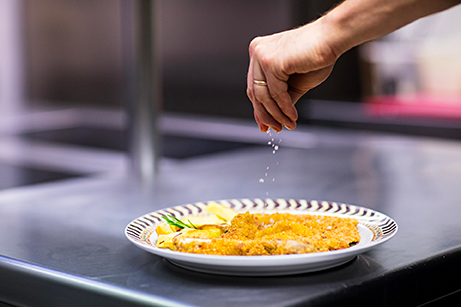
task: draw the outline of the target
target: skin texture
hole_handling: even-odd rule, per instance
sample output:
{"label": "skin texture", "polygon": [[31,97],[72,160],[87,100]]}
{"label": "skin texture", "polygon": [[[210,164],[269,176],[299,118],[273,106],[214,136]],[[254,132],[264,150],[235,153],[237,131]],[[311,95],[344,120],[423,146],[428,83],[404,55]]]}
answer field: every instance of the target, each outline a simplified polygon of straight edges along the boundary
{"label": "skin texture", "polygon": [[[320,18],[302,27],[262,37],[258,37],[252,40],[249,47],[250,62],[247,77],[247,94],[253,105],[255,119],[261,131],[266,132],[269,128],[278,132],[282,130],[283,126],[291,130],[295,128],[298,115],[295,104],[306,92],[320,84],[327,79],[334,67],[336,60],[345,52],[355,46],[388,34],[422,17],[444,10],[460,3],[461,0],[347,0]],[[267,85],[256,85],[253,80],[267,81]]]}

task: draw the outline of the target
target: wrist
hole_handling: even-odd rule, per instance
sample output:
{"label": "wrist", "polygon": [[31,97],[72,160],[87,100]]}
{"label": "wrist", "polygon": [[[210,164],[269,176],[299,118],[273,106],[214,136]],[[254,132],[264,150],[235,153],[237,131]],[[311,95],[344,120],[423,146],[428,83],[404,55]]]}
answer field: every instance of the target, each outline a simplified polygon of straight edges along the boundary
{"label": "wrist", "polygon": [[341,54],[354,47],[363,43],[385,35],[396,30],[408,22],[405,21],[408,11],[413,11],[412,7],[418,0],[390,0],[384,1],[374,0],[348,0],[343,3],[322,17],[321,21],[329,34],[332,48]]}
{"label": "wrist", "polygon": [[314,21],[318,26],[320,30],[322,40],[323,40],[325,45],[335,54],[337,58],[340,56],[352,47],[350,40],[346,34],[341,27],[341,22],[336,15],[331,12]]}
{"label": "wrist", "polygon": [[350,49],[360,44],[373,39],[379,36],[378,32],[381,24],[380,20],[385,20],[387,13],[382,7],[380,12],[374,12],[368,7],[368,3],[364,5],[362,1],[346,1],[323,16],[318,21],[321,25],[327,43],[330,47],[338,56],[344,53]]}

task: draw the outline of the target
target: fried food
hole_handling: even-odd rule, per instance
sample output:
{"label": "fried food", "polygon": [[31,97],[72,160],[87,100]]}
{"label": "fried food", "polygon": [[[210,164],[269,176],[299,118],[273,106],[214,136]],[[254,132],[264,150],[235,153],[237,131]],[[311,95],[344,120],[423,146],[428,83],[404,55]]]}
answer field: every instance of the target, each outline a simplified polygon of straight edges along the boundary
{"label": "fried food", "polygon": [[177,251],[191,253],[218,255],[276,255],[321,252],[347,248],[359,242],[361,238],[357,227],[358,223],[356,219],[310,214],[294,214],[284,213],[262,214],[258,213],[254,214],[247,212],[234,215],[230,223],[210,224],[204,224],[194,229],[184,229],[164,235],[159,235],[157,242],[157,247],[167,248]]}

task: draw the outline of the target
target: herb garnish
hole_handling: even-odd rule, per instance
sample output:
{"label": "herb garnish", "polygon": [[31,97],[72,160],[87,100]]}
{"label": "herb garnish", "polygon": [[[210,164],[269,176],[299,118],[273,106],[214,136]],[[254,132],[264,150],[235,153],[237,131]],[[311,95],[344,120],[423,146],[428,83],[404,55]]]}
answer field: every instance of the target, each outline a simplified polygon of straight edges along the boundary
{"label": "herb garnish", "polygon": [[189,224],[187,224],[175,217],[171,215],[166,215],[168,216],[162,216],[162,218],[166,220],[169,225],[175,226],[181,229],[187,228],[191,228],[198,229],[195,225],[194,226],[190,220],[188,220]]}

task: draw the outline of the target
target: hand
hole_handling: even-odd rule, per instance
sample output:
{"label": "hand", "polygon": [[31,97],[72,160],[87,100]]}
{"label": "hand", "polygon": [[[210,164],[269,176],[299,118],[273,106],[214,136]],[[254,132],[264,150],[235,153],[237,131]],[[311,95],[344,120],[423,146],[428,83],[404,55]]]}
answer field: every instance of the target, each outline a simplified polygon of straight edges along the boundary
{"label": "hand", "polygon": [[[255,119],[261,131],[265,132],[270,128],[275,131],[280,132],[283,126],[291,130],[295,128],[298,114],[294,105],[306,92],[323,82],[330,74],[338,56],[328,46],[322,35],[323,31],[318,21],[300,28],[268,36],[255,38],[250,44],[249,52],[250,56],[250,61],[247,79],[247,94],[253,105]],[[255,84],[254,80],[266,81],[267,85]]]}
{"label": "hand", "polygon": [[[311,89],[323,82],[330,74],[337,59],[340,55],[355,46],[390,33],[403,26],[417,19],[440,11],[461,3],[461,0],[441,0],[437,1],[429,0],[346,0],[322,17],[311,23],[296,29],[268,36],[255,38],[250,44],[249,52],[250,56],[250,61],[247,79],[247,94],[253,104],[255,119],[261,131],[265,132],[270,128],[278,132],[284,126],[291,130],[295,128],[298,115],[294,106],[301,96]],[[262,84],[255,84],[255,81],[266,81]]]}

